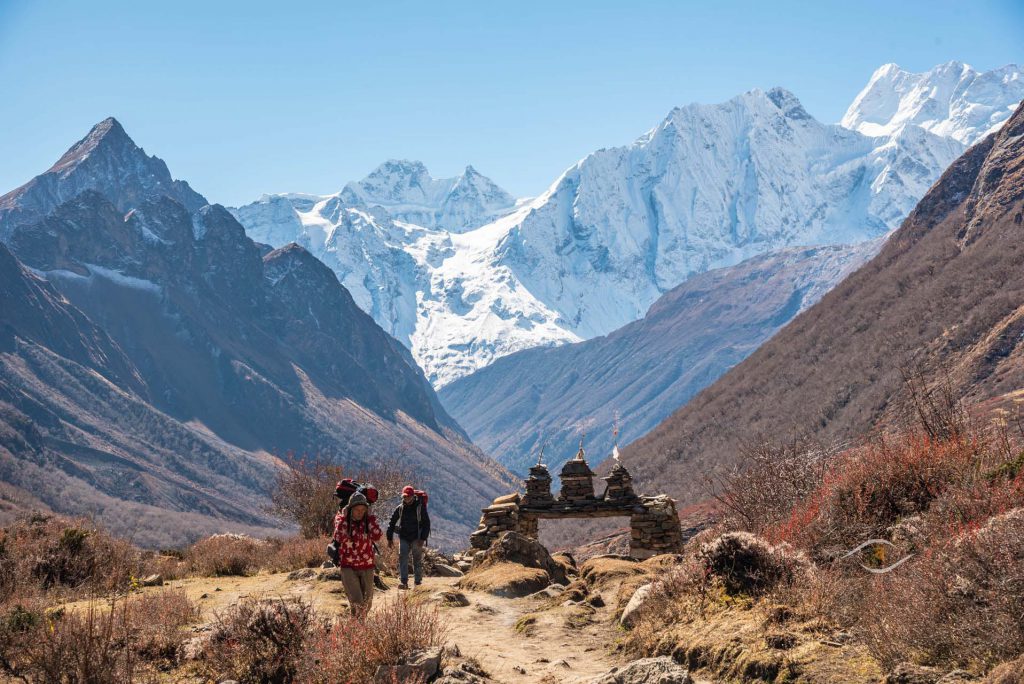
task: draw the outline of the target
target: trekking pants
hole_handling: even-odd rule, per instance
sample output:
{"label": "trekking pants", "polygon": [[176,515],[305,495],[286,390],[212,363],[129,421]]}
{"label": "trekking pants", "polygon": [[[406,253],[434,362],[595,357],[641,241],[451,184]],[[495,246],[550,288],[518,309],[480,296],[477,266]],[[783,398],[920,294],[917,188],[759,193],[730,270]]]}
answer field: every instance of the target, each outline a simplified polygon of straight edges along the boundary
{"label": "trekking pants", "polygon": [[350,607],[353,616],[359,616],[368,612],[371,607],[374,589],[374,569],[357,570],[350,568],[340,568],[343,585]]}
{"label": "trekking pants", "polygon": [[425,548],[416,542],[400,538],[399,541],[399,569],[400,579],[403,584],[407,584],[409,571],[409,561],[410,549],[413,557],[415,583],[419,585],[422,581],[422,561]]}

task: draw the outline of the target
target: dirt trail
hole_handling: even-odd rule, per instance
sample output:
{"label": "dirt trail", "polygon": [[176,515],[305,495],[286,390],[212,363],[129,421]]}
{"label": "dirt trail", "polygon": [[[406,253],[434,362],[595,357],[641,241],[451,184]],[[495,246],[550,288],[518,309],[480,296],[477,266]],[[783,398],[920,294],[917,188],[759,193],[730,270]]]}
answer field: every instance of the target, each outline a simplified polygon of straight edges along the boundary
{"label": "dirt trail", "polygon": [[[473,657],[488,671],[495,682],[514,684],[575,684],[589,682],[619,663],[609,651],[619,633],[610,607],[598,608],[592,613],[583,608],[559,606],[549,609],[551,600],[535,598],[507,599],[480,592],[459,590],[471,601],[467,607],[440,607],[445,618],[449,643],[456,644],[464,657]],[[340,582],[314,579],[289,580],[286,573],[252,577],[196,578],[171,581],[166,586],[182,589],[202,607],[203,621],[212,619],[215,613],[248,596],[271,597],[300,597],[311,602],[325,614],[348,610]],[[440,593],[454,589],[458,579],[430,577],[411,594],[434,601]],[[375,605],[394,600],[404,592],[394,588],[375,594]],[[517,628],[517,623],[525,616],[530,624]]]}

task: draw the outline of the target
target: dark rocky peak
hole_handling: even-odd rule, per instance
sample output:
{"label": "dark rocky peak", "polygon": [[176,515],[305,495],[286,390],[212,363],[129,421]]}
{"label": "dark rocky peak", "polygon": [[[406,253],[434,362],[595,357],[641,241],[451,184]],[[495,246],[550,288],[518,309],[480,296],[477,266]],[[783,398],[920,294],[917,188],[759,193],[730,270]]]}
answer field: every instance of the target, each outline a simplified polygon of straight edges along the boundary
{"label": "dark rocky peak", "polygon": [[196,239],[197,267],[203,280],[225,301],[246,309],[260,306],[263,301],[263,261],[260,250],[256,243],[246,236],[244,229],[222,205],[207,205],[193,215],[193,229]]}
{"label": "dark rocky peak", "polygon": [[272,333],[284,342],[291,351],[302,360],[305,369],[318,369],[323,389],[332,388],[383,415],[392,417],[395,407],[435,430],[451,421],[438,404],[423,375],[406,348],[388,335],[357,305],[332,270],[299,245],[290,243],[264,256],[264,275],[269,287],[275,315]]}
{"label": "dark rocky peak", "polygon": [[165,163],[159,158],[147,155],[144,150],[135,144],[115,119],[109,118],[93,127],[88,134],[69,149],[49,170],[0,198],[0,239],[6,239],[16,226],[36,222],[65,202],[88,190],[96,191],[105,196],[123,213],[139,206],[147,199],[159,196],[171,197],[192,213],[208,203],[185,182],[173,180]]}
{"label": "dark rocky peak", "polygon": [[341,327],[350,329],[353,319],[367,325],[373,320],[356,305],[349,292],[341,285],[333,271],[304,248],[295,243],[290,243],[267,254],[263,259],[264,277],[277,296],[284,301],[302,305],[295,315],[303,315],[307,313],[315,318],[320,326],[330,321],[347,320]]}
{"label": "dark rocky peak", "polygon": [[767,98],[777,107],[782,111],[785,117],[794,120],[810,120],[812,118],[803,107],[799,100],[792,92],[780,87],[776,87],[769,90],[766,94]]}
{"label": "dark rocky peak", "polygon": [[987,143],[992,147],[979,171],[966,203],[967,221],[964,238],[969,240],[977,237],[976,230],[983,219],[989,219],[1016,208],[1015,225],[1021,225],[1021,210],[1018,205],[1024,197],[1024,103],[1022,103],[1001,130],[976,146],[982,149]]}
{"label": "dark rocky peak", "polygon": [[46,217],[34,224],[19,226],[9,234],[7,242],[11,249],[23,263],[40,270],[68,270],[83,275],[87,273],[86,264],[93,264],[120,270],[138,263],[140,248],[140,233],[124,220],[123,213],[103,195],[95,191],[87,190],[57,207]]}
{"label": "dark rocky peak", "polygon": [[176,247],[191,250],[195,240],[193,232],[193,220],[184,206],[171,198],[161,195],[144,201],[136,208],[129,211],[124,220],[131,224],[144,241],[152,245],[170,248]]}

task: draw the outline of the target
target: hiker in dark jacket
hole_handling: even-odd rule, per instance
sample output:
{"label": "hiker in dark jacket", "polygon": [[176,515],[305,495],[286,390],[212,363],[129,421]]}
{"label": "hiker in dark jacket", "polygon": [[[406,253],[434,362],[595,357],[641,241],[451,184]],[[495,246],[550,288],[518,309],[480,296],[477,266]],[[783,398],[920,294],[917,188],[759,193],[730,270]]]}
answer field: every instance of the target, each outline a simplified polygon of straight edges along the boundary
{"label": "hiker in dark jacket", "polygon": [[425,545],[430,532],[430,521],[426,508],[412,486],[405,486],[402,491],[402,500],[393,513],[386,533],[389,547],[393,547],[393,538],[396,530],[399,538],[399,557],[400,589],[408,589],[408,564],[410,551],[413,557],[415,586],[422,584],[422,561]]}

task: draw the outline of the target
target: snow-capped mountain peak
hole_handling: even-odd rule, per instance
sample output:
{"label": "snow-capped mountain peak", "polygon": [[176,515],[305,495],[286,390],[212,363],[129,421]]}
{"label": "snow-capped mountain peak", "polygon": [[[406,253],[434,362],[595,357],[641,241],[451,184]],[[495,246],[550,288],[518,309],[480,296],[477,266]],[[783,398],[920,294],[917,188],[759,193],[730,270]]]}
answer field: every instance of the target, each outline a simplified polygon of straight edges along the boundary
{"label": "snow-capped mountain peak", "polygon": [[892,136],[902,125],[913,124],[940,136],[953,139],[965,145],[971,145],[1000,126],[1024,97],[1024,75],[1020,66],[1012,64],[985,72],[980,72],[961,62],[951,61],[921,73],[909,72],[892,63],[884,65],[875,71],[867,85],[857,96],[842,119],[842,125],[870,136]]}
{"label": "snow-capped mountain peak", "polygon": [[361,181],[349,183],[339,195],[348,205],[381,206],[393,219],[429,228],[439,228],[455,232],[461,232],[477,227],[508,213],[514,208],[515,199],[489,179],[470,166],[458,177],[443,179],[433,178],[422,161],[388,160],[375,169]]}
{"label": "snow-capped mountain peak", "polygon": [[335,196],[311,203],[288,198],[262,201],[235,211],[254,239],[276,245],[296,239],[331,266],[356,300],[387,330],[406,343],[437,388],[516,350],[601,336],[641,317],[659,296],[696,274],[786,247],[856,243],[876,238],[896,228],[945,168],[985,131],[1007,119],[1022,93],[1016,66],[983,73],[953,62],[922,74],[910,74],[891,64],[878,70],[839,126],[814,120],[793,93],[781,88],[751,90],[723,103],[680,106],[631,144],[597,150],[567,169],[540,197],[518,203],[471,166],[455,179],[433,179],[421,163],[391,161]]}

